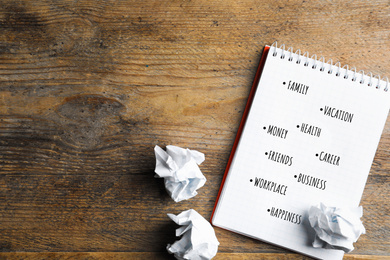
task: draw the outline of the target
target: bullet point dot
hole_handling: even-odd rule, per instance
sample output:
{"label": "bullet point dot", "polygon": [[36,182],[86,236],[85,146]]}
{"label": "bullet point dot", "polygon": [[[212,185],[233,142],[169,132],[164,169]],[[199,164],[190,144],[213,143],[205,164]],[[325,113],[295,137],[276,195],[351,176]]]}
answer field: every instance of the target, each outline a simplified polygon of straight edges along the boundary
{"label": "bullet point dot", "polygon": [[266,130],[266,127],[264,125],[263,129]]}
{"label": "bullet point dot", "polygon": [[323,108],[320,108],[320,111],[323,111]]}
{"label": "bullet point dot", "polygon": [[297,129],[298,128],[301,126],[297,125]]}
{"label": "bullet point dot", "polygon": [[250,179],[250,183],[251,182],[254,180]]}
{"label": "bullet point dot", "polygon": [[297,178],[297,175],[294,175],[294,178]]}
{"label": "bullet point dot", "polygon": [[316,154],[317,158],[319,155],[320,154]]}
{"label": "bullet point dot", "polygon": [[283,82],[283,85],[287,84],[285,83],[287,82]]}
{"label": "bullet point dot", "polygon": [[267,209],[267,212],[270,212],[270,209]]}
{"label": "bullet point dot", "polygon": [[268,152],[265,152],[265,155],[268,155]]}

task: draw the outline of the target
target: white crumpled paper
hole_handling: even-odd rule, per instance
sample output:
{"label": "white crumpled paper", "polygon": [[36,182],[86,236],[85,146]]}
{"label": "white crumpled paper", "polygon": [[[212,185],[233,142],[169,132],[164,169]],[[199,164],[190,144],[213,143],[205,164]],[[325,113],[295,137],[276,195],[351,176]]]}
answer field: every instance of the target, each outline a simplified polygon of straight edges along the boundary
{"label": "white crumpled paper", "polygon": [[197,195],[196,190],[200,188],[205,184],[206,180],[205,176],[203,175],[198,166],[205,160],[204,154],[195,150],[185,149],[176,146],[168,145],[166,148],[166,153],[163,149],[156,145],[154,149],[156,158],[155,177],[165,178],[164,179],[166,189],[173,200],[177,202],[191,198]]}
{"label": "white crumpled paper", "polygon": [[169,214],[167,215],[176,223],[182,226],[176,230],[176,236],[182,236],[181,240],[175,241],[173,245],[168,244],[167,249],[169,253],[174,254],[175,258],[181,260],[203,260],[212,259],[217,253],[219,243],[215,235],[214,229],[208,221],[202,217],[199,213],[192,209],[179,213],[179,215]]}
{"label": "white crumpled paper", "polygon": [[326,207],[322,202],[319,206],[310,208],[309,213],[309,220],[316,233],[315,239],[313,243],[313,247],[317,247],[331,249],[337,249],[342,250],[347,253],[352,251],[354,248],[352,243],[356,242],[361,234],[365,234],[365,229],[360,219],[362,217],[363,211],[361,206],[357,208],[344,208]]}

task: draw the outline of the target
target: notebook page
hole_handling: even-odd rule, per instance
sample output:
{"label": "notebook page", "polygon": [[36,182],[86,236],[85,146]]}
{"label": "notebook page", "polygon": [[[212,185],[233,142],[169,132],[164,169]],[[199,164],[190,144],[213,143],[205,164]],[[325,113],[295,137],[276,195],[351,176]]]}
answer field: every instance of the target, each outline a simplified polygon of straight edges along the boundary
{"label": "notebook page", "polygon": [[[271,47],[256,92],[251,108],[224,185],[212,221],[214,225],[322,259],[342,259],[343,251],[313,248],[311,245],[314,235],[309,225],[307,213],[309,208],[322,202],[328,206],[343,207],[354,207],[358,206],[387,116],[390,102],[390,92],[383,91],[384,81],[380,90],[366,85],[370,78],[333,66],[327,66],[317,61]],[[359,84],[360,76],[364,80],[364,84]],[[326,71],[319,70],[323,65]],[[291,55],[293,61],[287,61]],[[354,76],[358,79],[352,82]],[[276,51],[277,56],[271,55]],[[345,73],[349,78],[344,79]],[[283,52],[285,59],[281,58]],[[299,65],[296,60],[301,60]]]}

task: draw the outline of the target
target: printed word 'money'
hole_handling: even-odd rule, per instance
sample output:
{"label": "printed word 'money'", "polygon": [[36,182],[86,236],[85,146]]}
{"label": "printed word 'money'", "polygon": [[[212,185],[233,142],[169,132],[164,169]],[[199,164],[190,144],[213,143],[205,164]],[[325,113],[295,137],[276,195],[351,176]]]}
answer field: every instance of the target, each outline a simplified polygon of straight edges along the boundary
{"label": "printed word 'money'", "polygon": [[[286,138],[288,131],[288,130],[272,125],[269,125],[268,127],[267,134],[268,134],[285,139],[287,139]],[[266,129],[265,126],[264,129]]]}

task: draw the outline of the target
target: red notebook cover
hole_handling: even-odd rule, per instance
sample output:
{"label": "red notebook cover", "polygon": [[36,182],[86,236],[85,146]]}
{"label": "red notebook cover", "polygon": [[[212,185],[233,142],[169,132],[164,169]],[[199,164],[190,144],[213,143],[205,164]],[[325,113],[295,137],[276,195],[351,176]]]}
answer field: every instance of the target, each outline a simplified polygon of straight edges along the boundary
{"label": "red notebook cover", "polygon": [[213,216],[224,184],[228,173],[230,168],[231,163],[234,157],[235,152],[239,141],[251,106],[259,81],[265,62],[268,53],[270,48],[269,46],[266,46],[263,51],[262,57],[261,57],[257,71],[254,79],[245,109],[239,126],[233,146],[227,165],[218,194],[214,207],[211,217],[210,222],[212,223]]}

